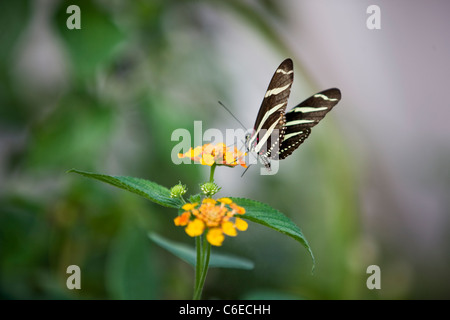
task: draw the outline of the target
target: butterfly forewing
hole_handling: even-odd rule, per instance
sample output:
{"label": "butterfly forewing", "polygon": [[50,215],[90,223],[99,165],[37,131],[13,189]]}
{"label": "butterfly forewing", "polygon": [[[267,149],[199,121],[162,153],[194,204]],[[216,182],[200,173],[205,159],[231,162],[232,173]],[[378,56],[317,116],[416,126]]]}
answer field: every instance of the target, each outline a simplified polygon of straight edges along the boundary
{"label": "butterfly forewing", "polygon": [[[291,59],[285,59],[280,65],[275,72],[270,82],[255,122],[253,133],[249,140],[249,145],[251,149],[261,155],[268,157],[278,153],[280,142],[283,138],[285,127],[285,112],[293,80],[293,64]],[[276,147],[277,152],[273,152]]]}
{"label": "butterfly forewing", "polygon": [[340,101],[341,97],[340,89],[332,88],[320,92],[310,97],[286,113],[286,120],[284,133],[279,150],[279,158],[283,159],[290,155],[309,135],[312,127],[319,123],[332,108]]}
{"label": "butterfly forewing", "polygon": [[283,159],[290,155],[294,150],[298,148],[311,133],[311,128],[318,124],[325,116],[341,99],[341,93],[339,89],[335,88],[322,91],[310,97],[286,113],[285,112],[293,80],[293,64],[291,59],[286,59],[280,65],[275,72],[270,82],[257,116],[252,134],[248,141],[248,146],[250,150],[256,152],[260,157],[266,168],[270,169],[270,159]]}

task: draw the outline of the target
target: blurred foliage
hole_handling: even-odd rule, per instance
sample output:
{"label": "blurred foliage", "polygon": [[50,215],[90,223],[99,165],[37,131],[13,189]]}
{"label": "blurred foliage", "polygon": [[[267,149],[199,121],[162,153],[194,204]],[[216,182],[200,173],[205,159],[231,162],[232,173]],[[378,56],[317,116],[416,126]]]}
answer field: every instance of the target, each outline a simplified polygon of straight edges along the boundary
{"label": "blurred foliage", "polygon": [[[211,107],[219,98],[232,95],[227,88],[227,73],[216,61],[212,40],[217,34],[204,22],[202,9],[230,12],[266,40],[268,48],[286,53],[287,47],[268,22],[286,23],[279,1],[186,1],[182,0],[122,1],[19,1],[0,3],[0,299],[179,299],[190,298],[194,279],[191,268],[151,242],[147,236],[147,232],[157,232],[167,238],[186,243],[189,239],[173,225],[173,212],[120,190],[65,173],[69,168],[146,178],[168,187],[182,181],[191,190],[197,190],[202,170],[199,166],[174,166],[170,160],[172,130],[179,128],[191,129],[194,119],[210,124],[216,112]],[[204,298],[372,298],[378,295],[365,287],[365,267],[371,262],[366,249],[357,247],[361,240],[358,217],[357,188],[351,162],[335,128],[328,127],[326,146],[317,131],[315,141],[305,145],[299,160],[286,161],[286,170],[277,175],[261,177],[249,173],[245,183],[251,179],[265,179],[249,184],[247,197],[263,201],[288,214],[302,228],[316,256],[316,272],[311,276],[311,262],[306,252],[290,239],[252,224],[249,231],[220,249],[256,261],[255,271],[211,269],[204,293]],[[82,290],[69,291],[66,287],[66,267],[72,264],[80,266],[82,273]],[[68,30],[66,9],[71,3],[81,7],[82,30]],[[294,170],[300,163],[308,163],[308,170]]]}

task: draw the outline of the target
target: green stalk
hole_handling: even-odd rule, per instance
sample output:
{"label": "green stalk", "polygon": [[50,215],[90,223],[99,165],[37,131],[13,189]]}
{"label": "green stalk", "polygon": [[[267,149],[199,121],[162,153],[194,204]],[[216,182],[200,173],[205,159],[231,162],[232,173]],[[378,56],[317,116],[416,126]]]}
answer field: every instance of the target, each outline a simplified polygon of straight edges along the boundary
{"label": "green stalk", "polygon": [[211,167],[210,176],[209,182],[212,183],[214,182],[214,173],[217,165],[216,164],[215,162]]}
{"label": "green stalk", "polygon": [[[197,261],[201,260],[203,263],[197,263],[196,268],[196,282],[193,300],[200,300],[206,278],[207,272],[209,267],[210,255],[210,249],[211,247],[205,236],[203,240],[202,250],[197,249]],[[199,238],[201,237],[196,237]]]}
{"label": "green stalk", "polygon": [[202,267],[203,263],[202,258],[202,245],[201,236],[198,236],[194,239],[196,239],[196,254],[197,252],[195,271],[195,280],[194,291],[194,295],[193,299],[197,300],[200,298],[196,298],[196,294],[199,289],[200,281],[202,273]]}
{"label": "green stalk", "polygon": [[[201,276],[200,283],[200,287],[202,291],[205,282],[207,273],[209,268],[209,266],[211,247],[210,243],[206,240],[206,238],[205,236],[204,243],[204,257],[203,255],[204,265],[203,272]],[[200,293],[201,295],[201,290]]]}
{"label": "green stalk", "polygon": [[[195,272],[195,283],[193,300],[200,300],[202,292],[209,266],[211,246],[205,237],[198,236],[196,239],[196,252],[197,254]],[[212,183],[214,182],[214,173],[217,165],[215,163],[211,166],[209,182]]]}

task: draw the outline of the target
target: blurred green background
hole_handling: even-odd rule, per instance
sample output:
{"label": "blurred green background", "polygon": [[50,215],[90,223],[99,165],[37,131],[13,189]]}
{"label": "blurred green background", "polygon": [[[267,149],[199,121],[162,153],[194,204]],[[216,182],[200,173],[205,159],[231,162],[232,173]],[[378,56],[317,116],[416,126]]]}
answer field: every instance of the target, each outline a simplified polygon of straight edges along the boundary
{"label": "blurred green background", "polygon": [[[403,102],[382,113],[389,104],[375,99],[391,95],[384,87],[416,93],[421,102],[435,96],[433,90],[413,91],[401,80],[400,63],[386,66],[386,73],[376,77],[377,62],[396,55],[396,50],[377,52],[370,42],[406,47],[410,40],[397,44],[389,28],[402,29],[402,21],[392,17],[402,12],[400,6],[383,6],[383,29],[370,34],[365,26],[367,2],[347,1],[338,9],[320,1],[315,9],[308,1],[187,1],[183,0],[87,1],[17,0],[0,3],[0,299],[188,299],[192,297],[194,269],[148,240],[147,232],[155,232],[167,238],[194,245],[193,240],[173,225],[174,211],[99,182],[66,173],[71,168],[108,174],[141,177],[170,188],[181,180],[193,194],[198,192],[198,184],[208,179],[208,168],[195,165],[173,165],[170,156],[175,143],[170,136],[177,127],[193,131],[193,120],[203,120],[203,129],[240,127],[217,103],[219,99],[251,128],[272,73],[285,57],[293,58],[296,74],[289,107],[319,90],[335,86],[343,90],[343,100],[296,153],[282,162],[278,175],[259,176],[259,168],[253,168],[241,179],[242,168],[217,168],[216,181],[223,189],[217,196],[240,196],[262,201],[283,212],[300,226],[316,257],[316,271],[311,275],[311,261],[305,249],[291,239],[255,224],[235,238],[228,238],[217,252],[232,253],[255,261],[254,271],[210,269],[203,294],[204,299],[286,298],[303,299],[385,299],[450,298],[448,188],[450,184],[448,130],[441,129],[446,139],[429,145],[420,156],[441,152],[418,163],[413,151],[403,160],[400,145],[415,151],[418,146],[408,128],[444,127],[434,123],[423,124],[423,104],[409,113],[404,127],[382,118],[387,114],[393,117],[409,106]],[[435,42],[430,43],[418,64],[448,56],[448,43]],[[66,289],[66,267],[76,263],[82,271],[82,290]],[[366,268],[373,264],[381,266],[382,290],[368,290]],[[66,8],[73,3],[81,8],[81,30],[68,30]],[[433,77],[436,68],[430,65],[430,73],[417,76],[417,82],[448,83]],[[377,57],[367,62],[341,63],[345,55]],[[434,194],[430,197],[420,189],[409,192],[411,185],[422,186]],[[433,1],[435,13],[445,6],[444,2]],[[447,30],[436,18],[436,33]],[[379,147],[386,142],[396,153]],[[420,12],[415,4],[408,14]],[[315,19],[324,29],[308,23]],[[342,32],[342,42],[336,41],[337,32]],[[394,143],[399,136],[405,137],[401,144]],[[344,28],[360,32],[362,38]],[[440,68],[449,69],[447,60]]]}

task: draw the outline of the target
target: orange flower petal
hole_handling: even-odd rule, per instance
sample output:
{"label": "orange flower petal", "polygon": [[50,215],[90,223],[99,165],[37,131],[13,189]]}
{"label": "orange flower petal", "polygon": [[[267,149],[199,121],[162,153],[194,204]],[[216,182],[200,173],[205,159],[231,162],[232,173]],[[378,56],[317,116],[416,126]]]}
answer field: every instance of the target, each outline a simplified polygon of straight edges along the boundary
{"label": "orange flower petal", "polygon": [[193,156],[194,157],[195,157],[199,156],[202,152],[202,148],[203,147],[199,146],[197,147],[192,150]]}
{"label": "orange flower petal", "polygon": [[178,226],[186,226],[188,224],[190,216],[190,212],[186,211],[181,215],[175,218],[174,221],[175,225]]}
{"label": "orange flower petal", "polygon": [[195,220],[189,222],[185,230],[185,231],[189,236],[193,237],[201,235],[203,233],[205,226],[204,222],[199,219],[195,219]]}
{"label": "orange flower petal", "polygon": [[235,219],[235,224],[236,228],[240,231],[244,231],[248,229],[248,224],[245,220],[238,218]]}
{"label": "orange flower petal", "polygon": [[215,161],[213,156],[209,154],[205,154],[205,152],[202,156],[201,164],[211,166],[213,165]]}
{"label": "orange flower petal", "polygon": [[202,202],[203,204],[208,203],[215,205],[216,204],[216,200],[215,200],[211,198],[204,198]]}
{"label": "orange flower petal", "polygon": [[217,199],[217,201],[218,201],[225,204],[231,204],[233,203],[231,199],[225,197],[223,198]]}
{"label": "orange flower petal", "polygon": [[228,165],[235,165],[237,164],[237,160],[234,153],[228,151],[228,152],[225,153],[225,163]]}
{"label": "orange flower petal", "polygon": [[221,246],[225,238],[221,229],[219,228],[211,228],[208,232],[206,237],[208,242],[212,245],[217,246]]}
{"label": "orange flower petal", "polygon": [[230,206],[235,212],[235,213],[240,214],[245,214],[245,208],[239,206],[234,203],[231,203]]}
{"label": "orange flower petal", "polygon": [[202,150],[203,154],[212,154],[215,148],[214,145],[210,144],[205,144],[204,146],[203,144]]}
{"label": "orange flower petal", "polygon": [[193,209],[199,204],[197,203],[187,203],[183,205],[182,208],[183,210],[188,211]]}
{"label": "orange flower petal", "polygon": [[178,158],[189,158],[194,161],[198,162],[203,165],[211,166],[215,163],[221,165],[225,165],[231,167],[238,165],[240,165],[246,168],[247,166],[243,158],[246,154],[238,150],[236,146],[232,148],[227,147],[224,143],[212,144],[209,143],[202,146],[198,146],[194,148],[190,148],[186,153],[182,154],[183,153],[178,154]]}
{"label": "orange flower petal", "polygon": [[236,229],[234,225],[231,221],[227,221],[222,223],[222,229],[223,233],[229,236],[236,236],[237,234],[237,233]]}

